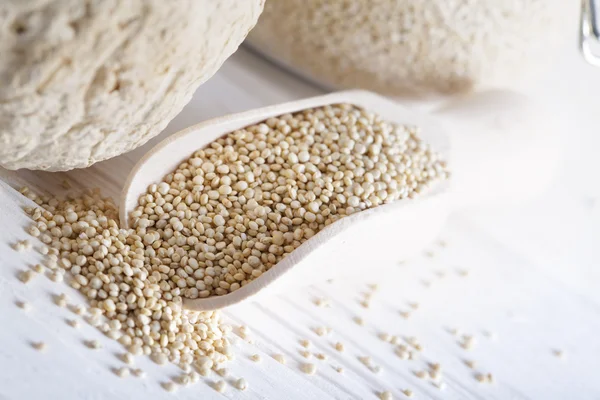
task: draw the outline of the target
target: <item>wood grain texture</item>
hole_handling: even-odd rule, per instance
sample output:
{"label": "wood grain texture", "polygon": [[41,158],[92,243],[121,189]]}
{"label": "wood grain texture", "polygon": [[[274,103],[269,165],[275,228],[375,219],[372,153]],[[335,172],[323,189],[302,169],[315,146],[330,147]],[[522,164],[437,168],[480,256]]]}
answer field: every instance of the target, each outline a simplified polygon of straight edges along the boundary
{"label": "wood grain texture", "polygon": [[[176,367],[160,367],[140,357],[135,363],[149,373],[145,380],[119,378],[109,369],[121,365],[115,355],[123,349],[86,323],[77,331],[63,321],[74,314],[53,304],[49,295],[64,292],[81,302],[76,292],[39,275],[27,286],[16,280],[17,272],[40,260],[35,252],[17,253],[9,245],[28,236],[24,230],[29,221],[21,208],[26,202],[13,188],[23,183],[58,193],[65,178],[75,187],[99,187],[116,198],[133,163],[160,138],[210,117],[318,94],[318,90],[242,50],[229,60],[218,74],[200,89],[193,100],[160,137],[140,149],[88,169],[62,173],[0,171],[0,301],[0,399],[128,399],[141,398],[330,399],[375,399],[377,391],[390,390],[398,400],[405,397],[400,390],[412,388],[416,399],[599,399],[600,331],[600,186],[595,175],[600,169],[600,160],[594,154],[600,146],[597,106],[591,101],[600,90],[600,72],[583,64],[574,50],[565,51],[565,57],[549,74],[525,89],[532,95],[554,102],[573,122],[564,150],[564,165],[550,192],[534,203],[508,210],[463,211],[452,217],[442,238],[448,242],[448,246],[431,245],[433,257],[421,256],[402,264],[392,263],[386,276],[372,276],[366,264],[364,280],[324,282],[255,303],[243,303],[224,311],[229,322],[249,325],[254,344],[238,339],[236,360],[229,364],[230,378],[245,376],[250,388],[243,393],[229,385],[222,396],[209,386],[220,377],[212,375],[172,395],[158,385],[178,373]],[[377,338],[380,333],[417,337],[425,348],[414,361],[402,360],[394,354],[393,346]],[[311,339],[313,352],[326,353],[328,360],[309,359],[319,367],[316,376],[304,375],[299,368],[306,361],[300,354],[299,339]],[[417,378],[413,372],[426,368],[428,362],[440,362],[446,389],[441,392],[428,381]],[[448,328],[456,328],[477,338],[472,351],[463,350]],[[369,310],[359,305],[360,295],[370,283],[380,282],[380,290],[373,296]],[[383,370],[376,375],[357,359],[368,354]],[[493,372],[496,382],[490,385],[477,382],[472,375],[477,372]],[[101,340],[105,348],[91,352],[81,342],[90,339]],[[31,340],[48,342],[48,350],[43,355],[30,347]],[[34,307],[27,315],[13,303],[18,300],[28,300]],[[320,337],[313,330],[321,325],[333,328],[330,336]],[[330,299],[331,308],[316,307],[313,300],[322,297]],[[410,309],[409,302],[420,303],[407,320],[399,314]],[[284,354],[288,362],[283,366],[270,357],[276,353]],[[346,351],[340,354],[331,346],[338,341],[345,343]],[[477,370],[470,370],[464,363],[465,358],[477,361]],[[262,355],[262,363],[250,361],[250,354]],[[566,356],[559,360],[552,350],[562,349]],[[363,317],[366,325],[358,326],[352,318]],[[344,374],[337,373],[332,366],[343,366]],[[487,337],[485,332],[494,332],[498,339]],[[571,76],[570,82],[557,78]]]}

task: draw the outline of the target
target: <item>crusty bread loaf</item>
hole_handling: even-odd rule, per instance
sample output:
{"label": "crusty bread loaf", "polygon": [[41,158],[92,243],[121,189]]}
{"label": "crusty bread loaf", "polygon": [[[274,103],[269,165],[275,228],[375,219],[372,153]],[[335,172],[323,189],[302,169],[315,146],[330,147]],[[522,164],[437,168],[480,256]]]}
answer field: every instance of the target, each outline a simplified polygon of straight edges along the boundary
{"label": "crusty bread loaf", "polygon": [[190,99],[197,87],[209,78],[236,49],[253,26],[262,10],[264,0],[70,0],[36,1],[7,0],[0,4],[0,166],[11,169],[66,170],[83,167],[134,149],[159,133]]}

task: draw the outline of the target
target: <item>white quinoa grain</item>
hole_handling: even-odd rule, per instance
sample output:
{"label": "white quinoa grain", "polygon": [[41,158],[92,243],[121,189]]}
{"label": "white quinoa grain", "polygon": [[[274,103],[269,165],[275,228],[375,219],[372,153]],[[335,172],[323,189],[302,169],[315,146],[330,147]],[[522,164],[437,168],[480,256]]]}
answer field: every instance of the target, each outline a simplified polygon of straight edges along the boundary
{"label": "white quinoa grain", "polygon": [[243,378],[239,378],[239,379],[235,381],[235,385],[237,389],[243,391],[247,389],[248,385],[247,381]]}
{"label": "white quinoa grain", "polygon": [[47,344],[43,342],[33,342],[32,345],[33,348],[41,352],[45,352],[47,349]]}
{"label": "white quinoa grain", "polygon": [[134,358],[132,354],[127,352],[120,355],[120,358],[125,364],[132,365],[134,364]]}
{"label": "white quinoa grain", "polygon": [[340,342],[335,343],[335,346],[334,346],[336,350],[340,352],[344,352],[345,348],[344,344]]}
{"label": "white quinoa grain", "polygon": [[403,389],[402,391],[405,396],[410,398],[413,397],[414,394],[412,390],[410,389]]}
{"label": "white quinoa grain", "polygon": [[144,378],[146,377],[146,373],[141,369],[137,368],[138,369],[134,369],[131,371],[133,375],[139,378]]}
{"label": "white quinoa grain", "polygon": [[319,336],[325,336],[328,332],[327,328],[322,326],[318,326],[320,327],[315,328],[315,333]]}
{"label": "white quinoa grain", "polygon": [[565,353],[564,351],[559,349],[555,349],[554,351],[553,349],[553,354],[558,358],[565,358]]}
{"label": "white quinoa grain", "polygon": [[170,382],[164,382],[161,384],[164,389],[168,392],[174,392],[177,390],[177,386],[174,382]]}
{"label": "white quinoa grain", "polygon": [[389,391],[382,391],[384,392],[379,392],[378,396],[380,399],[381,400],[392,400],[393,398],[392,393]]}
{"label": "white quinoa grain", "polygon": [[21,281],[22,282],[26,284],[30,281],[32,280],[35,275],[35,273],[31,270],[24,270],[26,271],[21,271],[18,276]]}
{"label": "white quinoa grain", "polygon": [[102,348],[102,345],[100,341],[93,339],[95,340],[89,340],[85,342],[86,346],[91,349],[98,349]]}
{"label": "white quinoa grain", "polygon": [[415,376],[416,376],[421,379],[425,379],[427,376],[428,375],[426,371],[420,370],[414,372]]}
{"label": "white quinoa grain", "polygon": [[130,373],[130,372],[129,368],[123,367],[119,367],[121,368],[116,368],[115,367],[114,372],[118,377],[123,378],[128,377]]}
{"label": "white quinoa grain", "polygon": [[31,310],[32,308],[31,304],[25,301],[24,301],[19,300],[15,302],[16,305],[24,311],[27,312]]}
{"label": "white quinoa grain", "polygon": [[317,369],[316,365],[311,363],[304,363],[301,368],[304,373],[309,375],[313,375],[316,373]]}
{"label": "white quinoa grain", "polygon": [[226,386],[225,381],[221,380],[219,380],[214,383],[214,388],[217,392],[222,393],[226,392],[225,391]]}
{"label": "white quinoa grain", "polygon": [[286,362],[286,360],[283,354],[274,354],[272,357],[277,361],[282,364],[285,364]]}
{"label": "white quinoa grain", "polygon": [[66,320],[67,324],[76,329],[79,329],[80,327],[80,322],[78,320],[72,319],[68,319]]}
{"label": "white quinoa grain", "polygon": [[254,354],[249,358],[253,361],[256,362],[260,362],[262,358],[261,357],[259,354]]}

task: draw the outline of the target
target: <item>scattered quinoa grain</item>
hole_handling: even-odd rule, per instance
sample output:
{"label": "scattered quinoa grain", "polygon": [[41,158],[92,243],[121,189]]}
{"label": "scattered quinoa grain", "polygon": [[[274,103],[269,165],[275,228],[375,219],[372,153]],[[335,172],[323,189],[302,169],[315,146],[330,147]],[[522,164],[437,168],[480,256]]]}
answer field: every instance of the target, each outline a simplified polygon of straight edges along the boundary
{"label": "scattered quinoa grain", "polygon": [[24,301],[19,300],[15,302],[16,305],[24,311],[27,312],[31,310],[32,308],[31,304],[25,301]]}
{"label": "scattered quinoa grain", "polygon": [[214,383],[214,388],[217,392],[222,393],[226,392],[225,391],[226,386],[225,381],[221,380],[219,380]]}
{"label": "scattered quinoa grain", "polygon": [[45,352],[47,349],[47,344],[43,342],[33,342],[32,345],[33,348],[41,352]]}
{"label": "scattered quinoa grain", "polygon": [[302,351],[300,351],[300,355],[304,357],[305,358],[309,358],[313,355],[312,354],[310,351],[304,350]]}
{"label": "scattered quinoa grain", "polygon": [[40,274],[44,272],[45,268],[40,264],[35,264],[33,268],[33,269],[35,272]]}
{"label": "scattered quinoa grain", "polygon": [[302,371],[306,374],[310,375],[314,375],[316,373],[317,369],[316,365],[311,363],[306,363],[302,365]]}
{"label": "scattered quinoa grain", "polygon": [[391,336],[389,334],[381,332],[378,336],[381,340],[385,342],[389,342],[391,340]]}
{"label": "scattered quinoa grain", "polygon": [[378,396],[380,399],[381,400],[392,400],[393,398],[392,393],[389,391],[382,391],[384,392],[379,392]]}
{"label": "scattered quinoa grain", "polygon": [[22,282],[26,284],[32,280],[35,275],[35,273],[31,270],[24,270],[26,271],[21,271],[19,274],[19,278],[21,281]]}
{"label": "scattered quinoa grain", "polygon": [[235,385],[237,389],[243,391],[247,389],[248,385],[247,381],[243,378],[238,378],[240,379],[236,380]]}
{"label": "scattered quinoa grain", "polygon": [[408,389],[406,389],[402,390],[402,391],[405,396],[410,398],[413,397],[414,394],[412,390]]}
{"label": "scattered quinoa grain", "polygon": [[139,378],[144,378],[146,377],[146,373],[142,369],[136,368],[138,369],[134,369],[131,371],[133,375]]}
{"label": "scattered quinoa grain", "polygon": [[553,349],[553,354],[557,357],[562,359],[563,358],[565,357],[565,353],[564,351],[559,349],[555,349],[554,351]]}
{"label": "scattered quinoa grain", "polygon": [[165,391],[166,390],[168,392],[175,392],[177,389],[177,385],[173,382],[164,382],[161,384]]}
{"label": "scattered quinoa grain", "polygon": [[425,379],[427,376],[428,375],[427,372],[422,370],[419,370],[414,372],[414,375],[421,379]]}
{"label": "scattered quinoa grain", "polygon": [[331,306],[330,303],[329,299],[323,298],[316,298],[313,303],[319,307],[322,307],[327,308]]}
{"label": "scattered quinoa grain", "polygon": [[327,358],[328,358],[326,354],[322,353],[316,353],[315,356],[317,359],[322,360],[327,360]]}
{"label": "scattered quinoa grain", "polygon": [[79,329],[80,327],[80,322],[78,320],[72,319],[67,319],[66,321],[68,325],[76,329]]}
{"label": "scattered quinoa grain", "polygon": [[307,348],[309,348],[311,345],[311,341],[307,339],[302,339],[298,342],[300,343],[302,347]]}
{"label": "scattered quinoa grain", "polygon": [[322,326],[315,328],[315,333],[319,336],[325,336],[328,332],[327,328]]}
{"label": "scattered quinoa grain", "polygon": [[132,365],[134,364],[134,358],[132,354],[127,352],[128,353],[122,353],[120,357],[121,359],[125,364]]}
{"label": "scattered quinoa grain", "polygon": [[359,325],[362,326],[364,326],[364,320],[360,317],[354,317],[354,322]]}
{"label": "scattered quinoa grain", "polygon": [[409,319],[411,315],[411,312],[409,311],[400,311],[399,313],[401,317],[405,319]]}
{"label": "scattered quinoa grain", "polygon": [[274,354],[272,357],[277,361],[282,364],[285,364],[286,362],[285,358],[283,354]]}
{"label": "scattered quinoa grain", "polygon": [[121,368],[116,368],[115,367],[114,372],[118,377],[123,378],[128,377],[130,373],[130,372],[129,368],[123,367],[119,367]]}
{"label": "scattered quinoa grain", "polygon": [[102,348],[102,345],[100,341],[93,339],[95,340],[89,340],[85,342],[86,346],[91,349],[98,349]]}
{"label": "scattered quinoa grain", "polygon": [[253,361],[256,362],[260,362],[261,360],[261,356],[258,354],[254,354],[249,358]]}
{"label": "scattered quinoa grain", "polygon": [[340,342],[336,342],[338,343],[335,343],[335,349],[340,352],[344,352],[345,348],[344,344]]}

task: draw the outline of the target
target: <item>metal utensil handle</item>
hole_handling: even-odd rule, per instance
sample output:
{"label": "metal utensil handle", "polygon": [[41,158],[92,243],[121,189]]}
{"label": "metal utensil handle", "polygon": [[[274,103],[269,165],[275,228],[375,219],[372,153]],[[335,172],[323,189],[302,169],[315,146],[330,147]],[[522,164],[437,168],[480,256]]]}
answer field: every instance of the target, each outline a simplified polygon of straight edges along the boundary
{"label": "metal utensil handle", "polygon": [[594,45],[598,49],[600,49],[600,0],[582,0],[582,6],[580,24],[580,48],[584,57],[588,63],[596,66],[600,66],[600,53],[595,53],[593,49]]}

